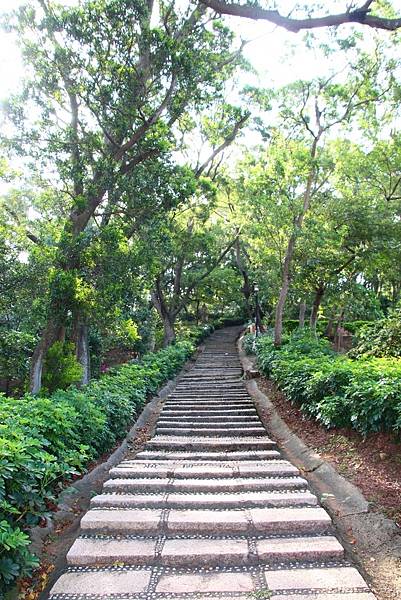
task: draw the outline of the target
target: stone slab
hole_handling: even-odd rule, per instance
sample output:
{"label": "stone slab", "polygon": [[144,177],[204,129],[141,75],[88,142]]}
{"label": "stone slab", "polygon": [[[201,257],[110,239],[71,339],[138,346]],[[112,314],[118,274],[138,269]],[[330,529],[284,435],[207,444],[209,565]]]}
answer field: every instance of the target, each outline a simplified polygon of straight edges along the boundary
{"label": "stone slab", "polygon": [[275,595],[271,596],[270,600],[376,600],[376,597],[371,593],[360,592],[352,593],[339,593],[341,594],[333,593],[328,594],[319,592],[305,595],[298,595],[300,594],[293,595],[289,595],[285,594]]}
{"label": "stone slab", "polygon": [[86,572],[66,573],[61,576],[51,590],[51,594],[85,595],[94,594],[107,598],[112,594],[119,594],[140,593],[145,591],[150,583],[151,572],[146,570],[116,571],[98,570],[100,571]]}
{"label": "stone slab", "polygon": [[219,573],[197,574],[181,574],[177,573],[172,575],[162,575],[156,587],[156,593],[190,593],[202,591],[203,592],[250,592],[254,589],[251,575],[247,573]]}
{"label": "stone slab", "polygon": [[326,531],[331,527],[332,523],[331,519],[325,510],[319,507],[313,508],[306,507],[302,508],[278,509],[250,508],[250,514],[254,527],[257,531],[273,533],[286,533],[290,531],[294,533],[321,533]]}
{"label": "stone slab", "polygon": [[273,560],[312,560],[317,559],[321,560],[342,558],[344,554],[344,549],[337,539],[333,536],[319,536],[315,537],[291,538],[286,539],[281,538],[262,540],[256,540],[256,546],[259,558],[264,561]]}
{"label": "stone slab", "polygon": [[145,533],[155,533],[158,529],[162,512],[161,510],[148,510],[144,511],[138,510],[89,510],[83,517],[81,521],[81,530],[86,533],[93,533],[97,532],[103,534],[114,533],[138,534]]}
{"label": "stone slab", "polygon": [[113,539],[91,538],[77,538],[66,556],[68,565],[81,566],[112,565],[117,562],[121,562],[127,564],[145,564],[154,557],[155,553],[156,541],[153,539]]}
{"label": "stone slab", "polygon": [[240,534],[247,531],[249,527],[244,510],[221,511],[203,510],[178,510],[172,509],[169,514],[166,527],[168,532],[173,533],[211,533]]}
{"label": "stone slab", "polygon": [[203,452],[199,451],[195,452],[175,451],[166,451],[162,452],[158,451],[145,451],[140,452],[135,456],[139,459],[168,460],[208,461],[225,461],[230,460],[234,461],[243,460],[259,460],[280,459],[280,453],[275,450],[270,450],[254,452],[234,451],[219,452],[217,451]]}
{"label": "stone slab", "polygon": [[269,589],[274,591],[297,590],[328,590],[335,589],[347,591],[355,588],[359,588],[367,590],[367,585],[361,575],[355,568],[349,567],[339,567],[325,568],[290,569],[286,569],[275,571],[269,571],[265,573],[266,582]]}
{"label": "stone slab", "polygon": [[166,539],[161,555],[161,561],[163,565],[174,566],[190,566],[231,565],[246,564],[248,560],[248,544],[246,539],[231,539],[227,540],[209,539]]}

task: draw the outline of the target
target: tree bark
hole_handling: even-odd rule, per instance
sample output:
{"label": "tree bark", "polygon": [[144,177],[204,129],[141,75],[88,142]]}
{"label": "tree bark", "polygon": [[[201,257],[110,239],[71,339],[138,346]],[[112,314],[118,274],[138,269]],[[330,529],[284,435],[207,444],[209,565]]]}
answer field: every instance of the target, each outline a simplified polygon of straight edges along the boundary
{"label": "tree bark", "polygon": [[75,352],[76,358],[82,368],[82,374],[80,382],[80,386],[88,384],[90,382],[91,374],[89,345],[88,337],[89,339],[89,327],[86,319],[84,318],[79,313],[74,316],[74,320],[72,336],[75,346]]}
{"label": "tree bark", "polygon": [[176,339],[176,335],[174,327],[174,321],[176,320],[169,315],[165,314],[162,318],[164,333],[163,343],[163,347],[166,347],[173,343]]}
{"label": "tree bark", "polygon": [[302,329],[304,328],[305,323],[306,305],[306,304],[303,300],[299,305],[299,328]]}
{"label": "tree bark", "polygon": [[174,326],[177,315],[168,309],[160,284],[159,278],[156,281],[155,289],[151,293],[151,300],[159,315],[163,325],[164,332],[163,347],[166,347],[176,340],[176,336]]}
{"label": "tree bark", "polygon": [[316,289],[310,317],[310,329],[316,333],[317,318],[318,320],[318,313],[321,303],[325,290],[325,286],[321,283]]}
{"label": "tree bark", "polygon": [[282,343],[282,324],[285,305],[290,285],[291,273],[291,266],[298,235],[302,228],[304,217],[309,209],[312,193],[312,187],[315,175],[315,170],[313,162],[316,156],[318,143],[322,132],[321,130],[318,135],[314,137],[310,153],[310,157],[312,162],[308,176],[305,191],[303,197],[303,203],[302,210],[295,219],[293,232],[289,238],[285,255],[282,274],[282,283],[281,287],[275,315],[274,343],[275,347],[280,347]]}
{"label": "tree bark", "polygon": [[35,395],[40,392],[42,379],[43,367],[44,360],[47,352],[54,342],[62,339],[65,335],[65,328],[60,326],[54,318],[50,317],[35,348],[31,361],[30,374],[30,392]]}
{"label": "tree bark", "polygon": [[244,297],[245,305],[245,309],[247,318],[251,318],[252,314],[252,308],[250,304],[250,300],[252,289],[248,271],[244,263],[241,253],[241,247],[240,240],[238,237],[235,243],[235,258],[237,267],[243,279],[243,285],[241,288],[242,293]]}

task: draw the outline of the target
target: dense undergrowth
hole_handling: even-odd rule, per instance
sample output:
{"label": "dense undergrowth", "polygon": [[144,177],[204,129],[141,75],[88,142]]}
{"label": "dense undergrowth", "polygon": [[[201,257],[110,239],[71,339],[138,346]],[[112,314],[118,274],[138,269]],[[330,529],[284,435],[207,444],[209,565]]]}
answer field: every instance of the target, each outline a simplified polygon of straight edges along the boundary
{"label": "dense undergrowth", "polygon": [[307,331],[285,334],[281,349],[274,348],[273,338],[269,335],[264,335],[255,340],[253,336],[245,337],[245,349],[249,352],[255,352],[260,370],[267,377],[275,382],[291,402],[298,405],[307,416],[315,419],[326,427],[347,427],[352,428],[365,436],[370,433],[379,431],[396,432],[401,431],[401,358],[389,356],[372,356],[366,349],[366,335],[364,339],[365,352],[353,350],[353,357],[335,353],[327,339],[317,338]]}
{"label": "dense undergrowth", "polygon": [[0,395],[0,597],[19,577],[28,575],[38,560],[29,551],[29,538],[25,531],[36,525],[51,511],[58,494],[68,481],[84,472],[89,462],[110,450],[125,433],[133,422],[149,396],[155,393],[159,387],[179,370],[194,350],[194,346],[213,330],[213,326],[200,326],[191,330],[186,339],[157,352],[145,355],[140,362],[135,362],[111,369],[108,373],[81,389],[73,387],[57,391],[48,397],[34,397],[28,394],[19,399]]}

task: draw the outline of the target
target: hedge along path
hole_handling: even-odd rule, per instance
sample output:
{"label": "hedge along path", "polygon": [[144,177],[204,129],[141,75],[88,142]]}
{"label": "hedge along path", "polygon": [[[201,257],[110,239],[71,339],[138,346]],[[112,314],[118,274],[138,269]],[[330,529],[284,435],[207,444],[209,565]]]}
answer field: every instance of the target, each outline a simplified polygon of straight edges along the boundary
{"label": "hedge along path", "polygon": [[245,386],[235,344],[239,331],[237,327],[222,330],[212,335],[192,369],[184,375],[163,406],[154,435],[142,450],[113,468],[101,494],[92,499],[91,508],[81,521],[81,533],[67,554],[68,570],[58,580],[50,592],[50,600],[128,600],[227,600],[231,598],[285,600],[375,600],[359,571],[344,556],[344,550],[334,534],[330,517],[307,487],[307,483],[291,463],[282,459],[274,441],[268,437]]}

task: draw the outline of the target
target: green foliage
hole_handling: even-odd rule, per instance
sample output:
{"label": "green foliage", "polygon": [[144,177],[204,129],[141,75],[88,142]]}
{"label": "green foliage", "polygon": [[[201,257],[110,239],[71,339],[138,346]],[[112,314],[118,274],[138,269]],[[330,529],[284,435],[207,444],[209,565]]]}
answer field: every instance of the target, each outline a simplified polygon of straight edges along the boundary
{"label": "green foliage", "polygon": [[2,328],[0,331],[0,379],[16,379],[23,381],[29,371],[29,360],[34,348],[35,341],[35,337],[28,333],[20,331],[6,329]]}
{"label": "green foliage", "polygon": [[49,512],[49,508],[55,501],[57,493],[67,481],[84,470],[88,461],[111,449],[127,430],[149,395],[155,393],[161,384],[177,372],[194,350],[190,341],[183,341],[155,353],[146,355],[142,361],[129,363],[111,371],[80,390],[73,388],[57,391],[49,398],[26,395],[20,399],[0,397],[0,592],[5,592],[8,586],[18,577],[27,573],[37,563],[27,550],[27,536],[22,530],[36,524]]}
{"label": "green foliage", "polygon": [[353,360],[347,356],[335,354],[327,340],[317,339],[308,332],[299,332],[286,339],[280,349],[275,349],[272,337],[267,335],[260,337],[255,346],[259,366],[262,372],[277,383],[290,401],[298,405],[305,414],[317,420],[327,427],[350,427],[365,436],[372,431],[401,431],[401,360],[397,358],[369,358]]}
{"label": "green foliage", "polygon": [[75,357],[74,350],[74,344],[67,342],[56,341],[48,350],[44,363],[43,386],[47,393],[51,393],[58,389],[65,389],[70,385],[79,382],[82,375],[82,368]]}
{"label": "green foliage", "polygon": [[356,358],[364,356],[387,357],[401,357],[401,306],[391,312],[388,318],[382,319],[373,323],[368,323],[357,331],[358,343],[356,347],[352,350],[352,356]]}

